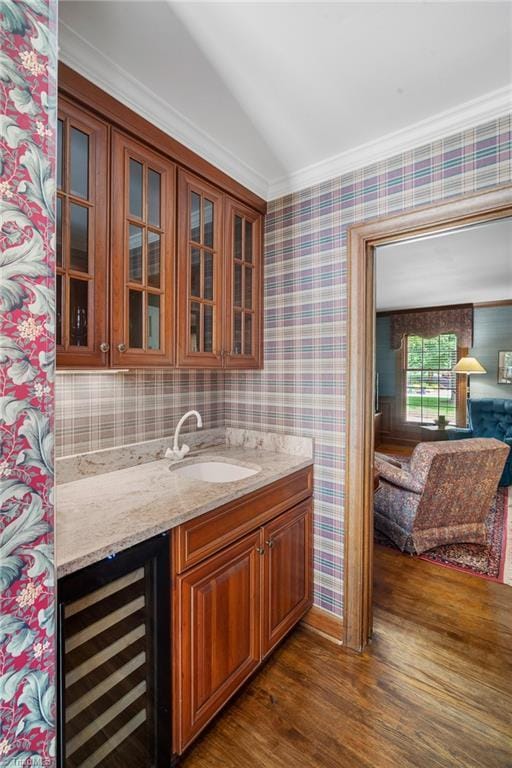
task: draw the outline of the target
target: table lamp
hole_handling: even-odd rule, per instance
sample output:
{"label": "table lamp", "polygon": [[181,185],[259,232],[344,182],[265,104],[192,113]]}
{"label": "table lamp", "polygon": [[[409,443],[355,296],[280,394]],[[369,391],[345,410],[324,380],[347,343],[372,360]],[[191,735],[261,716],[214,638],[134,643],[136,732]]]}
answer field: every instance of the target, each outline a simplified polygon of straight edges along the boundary
{"label": "table lamp", "polygon": [[453,371],[458,374],[464,374],[468,376],[467,383],[467,398],[469,401],[470,393],[470,381],[469,376],[473,374],[486,374],[487,372],[477,359],[473,357],[462,357],[457,363],[454,368]]}

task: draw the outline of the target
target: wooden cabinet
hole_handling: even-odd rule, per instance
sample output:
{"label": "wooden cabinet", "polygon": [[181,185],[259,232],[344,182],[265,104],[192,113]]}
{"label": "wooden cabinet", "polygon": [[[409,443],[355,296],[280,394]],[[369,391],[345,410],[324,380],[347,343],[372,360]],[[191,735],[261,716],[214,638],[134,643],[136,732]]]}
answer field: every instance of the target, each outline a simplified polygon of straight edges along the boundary
{"label": "wooden cabinet", "polygon": [[109,367],[256,368],[262,367],[262,213],[267,209],[263,201],[75,73],[60,66],[57,219],[57,365],[64,367]]}
{"label": "wooden cabinet", "polygon": [[108,125],[64,98],[59,102],[58,121],[56,230],[56,330],[57,364],[73,366],[104,366],[108,364],[107,289],[108,262],[107,231],[108,209]]}
{"label": "wooden cabinet", "polygon": [[114,367],[170,365],[174,363],[174,249],[175,166],[165,158],[117,131],[112,132],[112,185],[113,195],[112,218],[112,363]]}
{"label": "wooden cabinet", "polygon": [[225,316],[225,368],[260,368],[262,357],[262,246],[262,220],[259,214],[235,200],[227,197],[225,209],[225,275],[226,293]]}
{"label": "wooden cabinet", "polygon": [[262,656],[267,655],[304,614],[310,605],[312,590],[312,580],[311,503],[309,499],[281,515],[263,528],[263,537],[265,549],[263,603],[262,644]]}
{"label": "wooden cabinet", "polygon": [[223,195],[219,190],[187,172],[179,170],[179,213],[178,250],[179,255],[178,278],[178,365],[190,367],[223,367],[223,279],[224,275],[223,254]]}
{"label": "wooden cabinet", "polygon": [[187,172],[179,171],[178,292],[178,365],[186,367],[260,368],[262,357],[262,258],[262,217],[256,211],[229,197]]}
{"label": "wooden cabinet", "polygon": [[312,602],[312,471],[308,468],[222,508],[183,524],[173,531],[172,557],[173,567],[174,684],[173,705],[173,750],[180,754],[255,670],[276,645],[307,611]]}
{"label": "wooden cabinet", "polygon": [[192,740],[260,663],[260,534],[258,530],[178,578],[177,592],[179,596],[182,631],[181,660],[181,740],[183,747]]}

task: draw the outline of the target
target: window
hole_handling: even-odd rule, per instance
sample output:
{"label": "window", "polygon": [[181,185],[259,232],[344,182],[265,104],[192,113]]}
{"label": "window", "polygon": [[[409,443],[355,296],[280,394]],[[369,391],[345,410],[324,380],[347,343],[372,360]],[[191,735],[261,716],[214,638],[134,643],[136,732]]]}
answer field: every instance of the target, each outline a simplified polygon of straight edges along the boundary
{"label": "window", "polygon": [[410,335],[406,337],[405,352],[404,378],[405,390],[405,421],[415,423],[433,423],[440,415],[444,415],[450,424],[458,423],[458,404],[456,375],[453,370],[459,356],[456,335],[447,333],[431,338]]}

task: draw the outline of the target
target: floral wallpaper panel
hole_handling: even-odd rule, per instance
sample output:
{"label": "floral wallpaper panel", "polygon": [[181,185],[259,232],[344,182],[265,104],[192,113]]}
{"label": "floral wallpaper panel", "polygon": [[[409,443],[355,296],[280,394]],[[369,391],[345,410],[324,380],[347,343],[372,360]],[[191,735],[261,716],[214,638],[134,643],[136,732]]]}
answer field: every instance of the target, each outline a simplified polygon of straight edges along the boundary
{"label": "floral wallpaper panel", "polygon": [[0,600],[0,767],[54,766],[55,762],[53,502],[53,446],[55,179],[56,75],[56,0],[2,0],[0,7],[0,97],[2,109],[0,115]]}

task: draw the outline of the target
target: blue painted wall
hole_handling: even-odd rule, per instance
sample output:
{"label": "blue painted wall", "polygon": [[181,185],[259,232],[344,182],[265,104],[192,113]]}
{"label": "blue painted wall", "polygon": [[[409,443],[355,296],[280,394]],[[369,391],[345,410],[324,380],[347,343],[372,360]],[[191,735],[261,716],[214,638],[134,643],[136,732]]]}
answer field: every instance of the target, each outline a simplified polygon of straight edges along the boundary
{"label": "blue painted wall", "polygon": [[397,353],[390,348],[390,328],[391,320],[390,316],[376,317],[376,369],[379,375],[379,392],[380,396],[394,396],[396,388],[396,357]]}
{"label": "blue painted wall", "polygon": [[474,308],[474,345],[470,354],[478,359],[486,370],[486,374],[471,376],[471,397],[512,398],[512,384],[497,384],[498,352],[502,350],[512,350],[512,306],[503,306],[499,307],[488,307]]}

